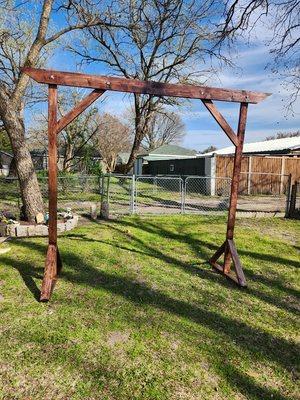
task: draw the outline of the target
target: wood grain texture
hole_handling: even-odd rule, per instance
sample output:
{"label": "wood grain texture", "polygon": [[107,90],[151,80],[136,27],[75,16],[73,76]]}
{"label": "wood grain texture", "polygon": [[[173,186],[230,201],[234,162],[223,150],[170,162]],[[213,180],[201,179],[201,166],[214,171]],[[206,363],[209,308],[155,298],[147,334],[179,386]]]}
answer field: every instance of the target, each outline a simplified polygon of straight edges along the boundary
{"label": "wood grain texture", "polygon": [[57,85],[49,85],[48,106],[48,153],[49,157],[48,170],[48,177],[49,199],[49,244],[55,244],[56,246],[57,240],[57,138],[56,134],[57,114]]}
{"label": "wood grain texture", "polygon": [[267,93],[257,92],[250,91],[201,86],[173,84],[148,81],[144,81],[114,77],[94,75],[70,72],[40,69],[26,67],[21,70],[37,82],[45,84],[53,84],[67,86],[80,87],[115,91],[142,94],[148,94],[156,96],[164,96],[188,98],[217,100],[231,102],[258,103],[271,94]]}
{"label": "wood grain texture", "polygon": [[224,252],[225,251],[226,241],[217,249],[217,250],[214,255],[213,255],[209,261],[211,263],[215,263]]}
{"label": "wood grain texture", "polygon": [[246,285],[246,281],[245,277],[241,264],[236,248],[234,241],[230,239],[227,240],[227,241],[229,249],[234,265],[237,278],[240,286],[245,287]]}
{"label": "wood grain texture", "polygon": [[218,124],[222,129],[230,140],[236,147],[238,144],[238,139],[235,133],[223,116],[218,110],[212,100],[206,100],[202,99],[202,102]]}
{"label": "wood grain texture", "polygon": [[[241,167],[242,159],[243,147],[245,132],[247,117],[248,103],[241,103],[240,108],[237,138],[238,136],[238,144],[235,150],[235,154],[231,187],[230,200],[228,216],[227,228],[226,239],[233,239],[235,223],[238,195]],[[229,274],[231,263],[230,251],[227,244],[225,249],[224,260],[224,272]]]}
{"label": "wood grain texture", "polygon": [[45,264],[45,267],[41,290],[40,301],[45,302],[49,301],[56,282],[57,276],[57,246],[53,244],[49,244],[48,246]]}
{"label": "wood grain texture", "polygon": [[43,279],[40,300],[43,301],[48,301],[52,293],[57,274],[57,138],[56,134],[57,112],[57,85],[49,85],[48,96],[48,151],[49,159],[48,168],[49,212],[49,225],[48,223],[49,234],[48,238],[49,242],[45,264],[44,276]]}

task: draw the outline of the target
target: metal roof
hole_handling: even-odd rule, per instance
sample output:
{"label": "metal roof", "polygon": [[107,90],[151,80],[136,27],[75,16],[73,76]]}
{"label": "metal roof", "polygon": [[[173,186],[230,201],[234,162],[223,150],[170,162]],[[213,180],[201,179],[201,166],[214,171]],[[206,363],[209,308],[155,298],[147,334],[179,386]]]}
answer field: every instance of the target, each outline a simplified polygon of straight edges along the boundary
{"label": "metal roof", "polygon": [[[262,154],[277,153],[275,152],[282,153],[288,153],[294,150],[300,149],[300,136],[295,137],[276,139],[263,141],[250,143],[244,143],[243,153],[249,153],[254,154],[258,153]],[[229,146],[209,153],[203,154],[199,154],[199,156],[210,156],[214,154],[225,155],[230,154],[234,154],[235,150],[235,146]]]}
{"label": "metal roof", "polygon": [[175,159],[192,158],[196,157],[197,154],[195,150],[188,149],[181,146],[171,144],[167,144],[159,147],[154,150],[147,152],[149,153],[141,154],[137,158],[141,158],[145,161],[160,160]]}

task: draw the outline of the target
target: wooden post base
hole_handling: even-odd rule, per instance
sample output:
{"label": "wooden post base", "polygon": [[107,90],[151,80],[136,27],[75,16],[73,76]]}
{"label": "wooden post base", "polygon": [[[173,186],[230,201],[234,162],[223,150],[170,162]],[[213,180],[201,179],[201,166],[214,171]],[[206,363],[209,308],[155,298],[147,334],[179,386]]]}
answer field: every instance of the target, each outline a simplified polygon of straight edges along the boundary
{"label": "wooden post base", "polygon": [[58,277],[62,267],[62,263],[57,245],[53,244],[49,244],[48,246],[45,264],[45,268],[40,297],[40,302],[45,302],[49,301]]}
{"label": "wooden post base", "polygon": [[[246,287],[247,285],[245,277],[235,245],[233,239],[226,239],[225,241],[211,258],[209,262],[212,266],[216,270],[227,278],[231,280],[241,287]],[[226,253],[227,251],[231,258],[234,268],[235,275],[230,271],[225,271],[225,266],[218,263],[217,262],[221,255]]]}

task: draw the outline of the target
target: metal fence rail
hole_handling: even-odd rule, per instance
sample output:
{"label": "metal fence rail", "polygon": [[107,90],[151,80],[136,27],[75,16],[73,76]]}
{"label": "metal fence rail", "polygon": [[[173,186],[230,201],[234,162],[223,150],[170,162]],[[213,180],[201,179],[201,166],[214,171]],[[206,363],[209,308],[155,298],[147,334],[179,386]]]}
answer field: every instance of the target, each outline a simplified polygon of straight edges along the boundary
{"label": "metal fence rail", "polygon": [[139,176],[136,178],[135,195],[135,206],[134,211],[137,213],[150,213],[154,214],[167,213],[179,213],[183,211],[183,181],[181,178],[173,177],[149,177]]}
{"label": "metal fence rail", "polygon": [[[110,214],[173,214],[177,213],[196,214],[223,214],[228,210],[231,186],[231,178],[227,177],[203,176],[137,176],[114,174],[105,174],[101,177],[88,175],[78,175],[72,174],[58,177],[58,207],[63,209],[70,206],[76,212],[88,212],[91,207],[100,202],[106,201],[109,205]],[[291,193],[290,179],[288,175],[253,173],[241,173],[238,203],[238,212],[245,213],[261,213],[288,215]],[[10,209],[19,212],[21,204],[20,192],[17,178],[0,179],[0,209]],[[38,177],[46,208],[48,197],[48,177]],[[297,192],[295,208],[299,208],[299,195]]]}
{"label": "metal fence rail", "polygon": [[[109,202],[110,212],[114,214],[134,213],[141,214],[164,214],[179,213],[224,214],[228,211],[231,186],[231,178],[227,177],[203,176],[134,176],[106,174],[103,178],[103,185],[102,196]],[[283,214],[286,212],[289,188],[289,176],[285,175],[252,173],[250,177],[247,173],[241,175],[238,203],[238,211],[245,213],[279,213]]]}
{"label": "metal fence rail", "polygon": [[134,187],[135,181],[133,176],[126,175],[122,175],[104,174],[101,180],[101,185],[100,189],[101,201],[106,201],[109,205],[110,213],[115,214],[125,214],[134,213],[134,194],[135,192]]}
{"label": "metal fence rail", "polygon": [[223,213],[228,210],[231,184],[231,178],[221,178],[197,176],[190,176],[185,179],[183,211],[186,213],[200,213],[205,214],[210,213]]}

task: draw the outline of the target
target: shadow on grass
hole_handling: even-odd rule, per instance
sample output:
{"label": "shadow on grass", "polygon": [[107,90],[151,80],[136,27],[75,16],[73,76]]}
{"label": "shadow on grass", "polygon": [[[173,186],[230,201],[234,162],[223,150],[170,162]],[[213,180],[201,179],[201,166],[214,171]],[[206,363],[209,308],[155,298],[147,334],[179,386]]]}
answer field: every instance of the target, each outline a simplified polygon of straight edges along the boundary
{"label": "shadow on grass", "polygon": [[13,260],[7,256],[0,259],[5,265],[10,265],[18,271],[26,286],[30,291],[38,302],[40,298],[40,290],[37,285],[34,279],[42,280],[43,275],[43,268],[37,268],[33,269],[32,265],[28,262],[22,262],[18,260]]}
{"label": "shadow on grass", "polygon": [[[155,246],[154,248],[138,237],[121,229],[115,224],[110,224],[106,226],[124,236],[126,240],[130,239],[134,243],[132,247],[121,244],[119,240],[115,241],[105,240],[90,238],[83,234],[78,234],[72,233],[67,236],[72,240],[81,240],[100,243],[124,250],[143,255],[156,258],[174,266],[192,275],[198,275],[201,279],[205,279],[219,284],[227,288],[236,288],[235,284],[216,273],[211,268],[207,262],[202,262],[201,265],[208,264],[208,269],[199,268],[199,264],[190,264],[182,261],[159,250]],[[157,230],[165,232],[163,237],[173,239],[177,242],[181,242],[188,243],[196,256],[206,260],[215,252],[217,246],[206,241],[192,238],[188,235],[174,233],[162,228],[153,227],[148,223],[146,224],[139,220],[138,228],[147,231],[152,234],[157,234]],[[299,309],[285,301],[283,301],[279,298],[257,289],[250,285],[247,289],[247,293],[274,306],[290,312],[299,313]],[[299,297],[299,291],[284,286],[278,279],[271,279],[262,275],[259,275],[248,269],[246,272],[247,277],[253,280],[288,294],[290,296]],[[135,224],[125,222],[125,226],[137,228]]]}
{"label": "shadow on grass", "polygon": [[[231,341],[233,340],[242,352],[250,353],[254,359],[274,361],[289,371],[291,371],[296,363],[300,347],[290,341],[272,336],[270,333],[261,330],[247,325],[245,323],[188,303],[182,300],[170,297],[159,290],[155,290],[146,284],[134,281],[126,277],[108,273],[95,268],[87,262],[84,258],[67,251],[61,251],[65,266],[63,270],[62,278],[72,283],[105,290],[109,292],[123,297],[139,306],[145,305],[149,305],[206,327]],[[33,277],[37,276],[35,271],[31,276],[29,270],[29,264],[26,262],[20,262],[17,266],[25,283],[29,283],[32,288]],[[44,251],[44,246],[33,242],[23,241],[21,246],[40,251]],[[15,260],[6,256],[5,263],[15,267]],[[226,339],[223,344],[226,346]],[[228,290],[232,290],[229,286]]]}
{"label": "shadow on grass", "polygon": [[241,372],[235,367],[229,364],[225,371],[219,371],[230,384],[234,388],[244,395],[246,399],[257,400],[291,400],[293,398],[282,395],[276,390],[269,388],[264,387],[256,382],[253,378]]}
{"label": "shadow on grass", "polygon": [[[218,336],[224,339],[224,346],[229,345],[228,341],[233,341],[241,353],[245,353],[251,356],[254,362],[258,360],[275,362],[291,373],[296,365],[299,347],[290,341],[273,336],[269,333],[250,326],[240,321],[189,303],[169,296],[159,290],[154,290],[146,284],[134,281],[126,277],[108,273],[95,268],[82,257],[65,250],[61,251],[65,266],[62,272],[62,278],[72,283],[104,290],[129,300],[138,306],[149,305],[208,328]],[[166,262],[176,266],[191,274],[199,274],[203,279],[216,280],[216,275],[209,271],[201,270],[196,266],[186,264],[171,256],[167,255],[145,243],[141,239],[121,230],[113,224],[109,224],[109,227],[127,236],[134,241],[134,245],[142,246],[142,249],[132,249],[119,244],[89,238],[83,235],[71,233],[64,240],[80,240],[103,243],[127,250],[162,259]],[[238,390],[248,398],[255,400],[261,399],[286,400],[290,399],[273,390],[259,385],[253,378],[246,375],[233,366],[229,364],[217,370],[229,383],[234,390]],[[10,265],[17,269],[25,283],[36,299],[39,299],[39,291],[34,279],[41,279],[42,268],[33,269],[29,262],[16,262],[14,258],[6,257],[2,259],[5,264]],[[198,256],[206,257],[216,246],[212,244],[190,238],[187,242],[196,247]],[[15,241],[15,244],[26,248],[45,253],[45,245],[26,240],[21,242]],[[229,292],[232,288],[231,284],[220,277],[218,283],[226,287]],[[178,235],[166,231],[164,234],[175,239]],[[259,295],[261,299],[266,300],[266,295],[250,292],[250,294]],[[185,240],[183,235],[179,236],[181,240]],[[267,298],[270,302],[276,299]],[[144,229],[140,224],[139,220],[139,228]],[[218,363],[222,366],[222,359]]]}

